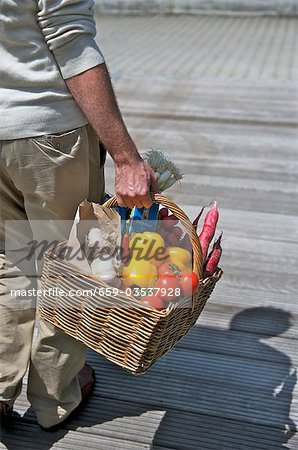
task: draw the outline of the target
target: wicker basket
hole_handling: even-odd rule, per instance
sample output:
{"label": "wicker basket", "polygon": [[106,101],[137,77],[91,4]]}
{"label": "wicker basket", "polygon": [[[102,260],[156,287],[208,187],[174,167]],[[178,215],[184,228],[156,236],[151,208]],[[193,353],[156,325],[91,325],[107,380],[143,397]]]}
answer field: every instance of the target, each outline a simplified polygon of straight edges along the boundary
{"label": "wicker basket", "polygon": [[[65,332],[136,376],[143,373],[178,342],[190,329],[196,322],[198,318],[222,273],[221,268],[211,277],[201,281],[198,290],[193,296],[191,305],[189,298],[171,303],[167,309],[159,311],[149,307],[140,307],[140,302],[121,291],[114,302],[110,296],[101,296],[67,297],[56,295],[57,289],[90,290],[109,287],[103,282],[89,274],[80,272],[76,267],[64,261],[58,249],[55,253],[47,252],[44,259],[44,268],[42,276],[42,286],[43,292],[52,293],[43,296],[40,301],[39,312],[42,318],[60,328]],[[201,250],[197,235],[191,223],[183,211],[170,200],[159,194],[155,194],[155,201],[167,207],[178,217],[191,239],[193,248],[193,269],[201,279],[203,269],[202,264]],[[116,199],[112,198],[103,205],[110,207],[116,206]],[[66,245],[61,243],[60,250]]]}

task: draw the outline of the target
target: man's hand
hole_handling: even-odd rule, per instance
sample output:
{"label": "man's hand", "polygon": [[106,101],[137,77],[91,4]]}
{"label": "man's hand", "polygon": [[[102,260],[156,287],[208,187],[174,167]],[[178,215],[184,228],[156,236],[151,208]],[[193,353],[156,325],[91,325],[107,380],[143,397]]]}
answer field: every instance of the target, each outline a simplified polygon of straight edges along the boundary
{"label": "man's hand", "polygon": [[133,163],[121,164],[115,164],[115,173],[116,177],[115,182],[115,186],[117,201],[119,206],[127,206],[131,208],[135,206],[139,208],[143,207],[148,208],[152,205],[152,199],[150,193],[154,193],[157,192],[157,179],[156,175],[148,163],[144,161],[141,158]]}
{"label": "man's hand", "polygon": [[101,142],[114,160],[116,178],[115,182],[117,201],[120,206],[136,207],[150,207],[152,203],[150,192],[156,193],[157,189],[156,176],[151,168],[140,156],[132,139],[127,130],[121,115],[113,90],[108,71],[104,63],[73,77],[66,79],[65,81],[71,93],[77,102]]}

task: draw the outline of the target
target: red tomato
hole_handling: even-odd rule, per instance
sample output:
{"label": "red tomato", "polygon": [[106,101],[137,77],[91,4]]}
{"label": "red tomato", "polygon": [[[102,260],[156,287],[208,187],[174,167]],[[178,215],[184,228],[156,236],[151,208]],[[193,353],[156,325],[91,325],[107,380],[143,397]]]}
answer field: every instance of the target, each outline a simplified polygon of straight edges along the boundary
{"label": "red tomato", "polygon": [[175,264],[164,262],[160,267],[159,265],[158,271],[159,275],[168,276],[177,276],[180,272],[179,268]]}
{"label": "red tomato", "polygon": [[162,300],[160,297],[156,296],[145,296],[140,299],[140,302],[144,304],[160,311],[160,310],[164,309],[164,305]]}
{"label": "red tomato", "polygon": [[183,292],[185,296],[187,296],[191,295],[197,290],[199,283],[199,279],[197,275],[193,272],[186,272],[181,274],[180,283]]}
{"label": "red tomato", "polygon": [[154,288],[160,289],[160,291],[156,293],[165,301],[169,302],[174,300],[180,296],[182,292],[181,291],[181,287],[178,279],[173,275],[161,275],[155,284]]}

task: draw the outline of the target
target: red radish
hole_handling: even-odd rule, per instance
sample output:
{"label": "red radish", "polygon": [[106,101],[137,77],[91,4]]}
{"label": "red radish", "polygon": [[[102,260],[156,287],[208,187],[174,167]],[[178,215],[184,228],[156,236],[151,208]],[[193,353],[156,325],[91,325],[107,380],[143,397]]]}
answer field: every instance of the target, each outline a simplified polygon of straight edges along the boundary
{"label": "red radish", "polygon": [[221,233],[219,237],[215,242],[211,251],[207,259],[207,261],[203,277],[206,278],[212,276],[217,268],[221,257],[222,251],[221,244],[221,240],[223,233]]}
{"label": "red radish", "polygon": [[176,226],[177,227],[175,227],[172,229],[172,233],[175,234],[178,239],[180,239],[183,233],[182,229],[181,228]]}
{"label": "red radish", "polygon": [[193,222],[193,227],[194,225],[196,232],[197,230],[198,224],[203,212],[205,207],[203,206],[201,210],[196,218]]}
{"label": "red radish", "polygon": [[176,216],[172,215],[165,217],[162,222],[162,224],[165,229],[169,229],[173,227],[173,226],[178,224],[179,221]]}
{"label": "red radish", "polygon": [[209,245],[213,238],[215,233],[217,221],[218,221],[219,215],[217,207],[217,202],[215,201],[214,200],[213,205],[206,215],[203,226],[202,230],[199,236],[199,240],[201,245],[202,251],[202,255],[203,261],[205,260],[208,250]]}
{"label": "red radish", "polygon": [[161,208],[159,212],[159,219],[161,219],[161,220],[168,216],[169,211],[168,210],[168,209],[164,207],[165,208]]}

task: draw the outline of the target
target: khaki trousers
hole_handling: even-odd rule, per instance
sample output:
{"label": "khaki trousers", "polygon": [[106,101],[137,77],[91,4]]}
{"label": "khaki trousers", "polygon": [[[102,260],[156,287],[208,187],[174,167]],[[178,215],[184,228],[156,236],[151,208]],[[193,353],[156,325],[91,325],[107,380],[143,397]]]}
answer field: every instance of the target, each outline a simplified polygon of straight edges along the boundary
{"label": "khaki trousers", "polygon": [[[104,192],[104,179],[103,166],[105,154],[92,130],[88,125],[80,128],[63,133],[32,138],[7,141],[0,141],[0,173],[1,177],[0,206],[1,210],[0,281],[0,400],[12,405],[21,391],[23,377],[29,365],[28,385],[27,394],[39,422],[43,427],[49,427],[63,421],[81,401],[81,394],[77,375],[85,361],[85,346],[41,319],[36,321],[36,299],[31,297],[12,298],[9,287],[28,289],[36,286],[37,276],[31,276],[36,266],[41,271],[42,261],[33,268],[28,266],[33,263],[25,260],[26,270],[20,265],[10,263],[4,249],[8,220],[22,220],[27,225],[26,233],[19,233],[9,244],[11,253],[17,253],[32,238],[37,240],[46,235],[48,239],[63,241],[68,237],[70,226],[80,202],[86,199],[100,203]],[[33,330],[37,321],[38,337],[33,342]],[[57,220],[64,221],[65,225],[54,226]],[[36,225],[36,221],[41,221],[44,226]]]}

